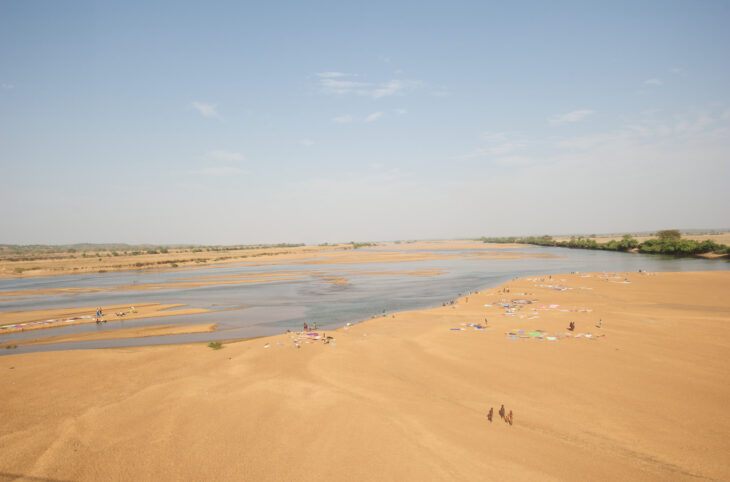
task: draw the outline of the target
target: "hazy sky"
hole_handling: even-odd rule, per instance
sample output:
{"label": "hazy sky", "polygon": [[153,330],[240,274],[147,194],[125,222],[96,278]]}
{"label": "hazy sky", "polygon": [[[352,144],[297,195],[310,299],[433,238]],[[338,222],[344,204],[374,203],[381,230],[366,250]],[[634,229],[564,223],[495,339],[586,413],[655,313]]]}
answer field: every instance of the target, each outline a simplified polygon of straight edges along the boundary
{"label": "hazy sky", "polygon": [[75,2],[1,1],[0,6],[0,243],[67,243],[76,242],[195,243],[322,242],[561,233],[593,233],[672,228],[730,227],[730,3],[721,1],[651,2],[220,2]]}

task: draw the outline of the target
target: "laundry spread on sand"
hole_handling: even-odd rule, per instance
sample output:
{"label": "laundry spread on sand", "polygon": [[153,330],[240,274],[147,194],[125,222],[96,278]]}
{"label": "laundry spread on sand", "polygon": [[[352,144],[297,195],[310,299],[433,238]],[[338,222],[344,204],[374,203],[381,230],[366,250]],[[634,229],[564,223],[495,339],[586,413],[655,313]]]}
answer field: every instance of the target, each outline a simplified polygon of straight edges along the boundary
{"label": "laundry spread on sand", "polygon": [[542,341],[557,341],[569,338],[582,339],[586,339],[595,341],[606,336],[605,334],[598,335],[594,335],[590,333],[582,334],[584,333],[574,334],[565,332],[553,333],[548,333],[543,330],[537,329],[533,331],[526,331],[522,329],[513,329],[510,331],[505,333],[506,338],[510,340],[515,340],[526,339]]}
{"label": "laundry spread on sand", "polygon": [[[294,333],[289,333],[292,344],[293,348],[299,348],[304,344],[312,344],[319,343],[336,346],[336,339],[332,336],[326,335],[326,333],[312,332],[298,332]],[[289,345],[279,343],[275,346],[287,346]],[[263,348],[269,348],[270,344],[268,342]]]}
{"label": "laundry spread on sand", "polygon": [[532,302],[531,300],[523,299],[512,299],[511,302],[513,304],[531,304]]}
{"label": "laundry spread on sand", "polygon": [[556,284],[557,285],[549,284],[537,284],[533,286],[535,287],[542,288],[547,288],[552,289],[558,291],[572,290],[574,288],[570,287]]}
{"label": "laundry spread on sand", "polygon": [[90,319],[93,317],[90,315],[84,315],[84,316],[68,318],[66,319],[53,319],[41,321],[36,321],[19,323],[15,324],[8,324],[0,326],[0,330],[21,328],[20,329],[28,328],[33,326],[53,324],[60,323],[69,323],[80,320],[86,319]]}
{"label": "laundry spread on sand", "polygon": [[[522,319],[529,315],[535,317],[539,315],[534,307],[528,306],[540,300],[536,299],[519,299],[507,300],[503,299],[488,306],[495,306],[504,308],[503,316],[517,316]],[[524,314],[519,313],[527,306],[530,313]]]}
{"label": "laundry spread on sand", "polygon": [[[572,309],[564,308],[558,308],[561,306],[557,304],[552,304],[548,306],[544,305],[537,306],[537,308],[533,308],[534,310],[545,311],[573,312],[583,312],[588,313],[593,311],[592,309],[582,308],[576,308]],[[538,314],[536,311],[532,314]]]}
{"label": "laundry spread on sand", "polygon": [[461,327],[453,328],[449,328],[450,331],[467,331],[467,328],[471,327],[473,330],[478,331],[490,331],[493,329],[490,327],[484,326],[480,324],[476,323],[461,323]]}

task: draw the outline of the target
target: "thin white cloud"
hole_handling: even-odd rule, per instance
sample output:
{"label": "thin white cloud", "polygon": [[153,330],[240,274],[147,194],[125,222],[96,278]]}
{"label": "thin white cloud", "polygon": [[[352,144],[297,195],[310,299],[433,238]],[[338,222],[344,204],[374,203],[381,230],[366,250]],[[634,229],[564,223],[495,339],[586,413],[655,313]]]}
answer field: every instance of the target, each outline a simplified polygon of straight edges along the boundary
{"label": "thin white cloud", "polygon": [[348,115],[344,115],[338,116],[332,119],[334,123],[343,124],[352,123],[354,119],[351,115],[347,114]]}
{"label": "thin white cloud", "polygon": [[594,113],[594,110],[583,109],[581,110],[576,110],[572,111],[562,114],[558,114],[553,116],[548,119],[548,122],[552,125],[557,125],[567,123],[572,123],[577,122],[582,120],[588,116]]}
{"label": "thin white cloud", "polygon": [[496,155],[505,155],[519,149],[521,147],[515,145],[506,143],[487,147],[480,147],[467,154],[456,157],[461,159],[482,158],[492,157]]}
{"label": "thin white cloud", "polygon": [[504,132],[484,132],[481,136],[481,138],[488,142],[504,142],[507,140],[508,134]]}
{"label": "thin white cloud", "polygon": [[511,166],[515,167],[522,166],[526,166],[536,164],[540,162],[538,159],[532,157],[526,156],[503,156],[505,157],[500,157],[495,160],[498,164],[505,166]]}
{"label": "thin white cloud", "polygon": [[216,166],[214,167],[207,167],[196,171],[192,171],[196,174],[199,174],[209,176],[222,176],[235,175],[243,173],[243,170],[239,168],[231,166]]}
{"label": "thin white cloud", "polygon": [[206,155],[206,159],[216,161],[223,161],[228,162],[243,161],[245,157],[241,153],[222,150],[215,150],[209,151]]}
{"label": "thin white cloud", "polygon": [[305,147],[310,147],[314,145],[316,143],[312,140],[307,138],[304,138],[299,141],[300,144]]}
{"label": "thin white cloud", "polygon": [[524,149],[528,142],[521,136],[517,134],[510,134],[503,132],[485,132],[480,136],[482,140],[486,141],[486,145],[475,149],[471,152],[465,155],[458,157],[463,159],[485,157],[502,156]]}
{"label": "thin white cloud", "polygon": [[220,116],[215,105],[207,103],[201,102],[192,102],[192,106],[204,117],[209,118],[219,118]]}
{"label": "thin white cloud", "polygon": [[397,108],[393,111],[399,115],[404,115],[408,113],[407,109],[403,108]]}
{"label": "thin white cloud", "polygon": [[432,96],[441,97],[448,97],[452,95],[452,92],[448,89],[443,87],[435,90],[430,93]]}
{"label": "thin white cloud", "polygon": [[507,142],[493,145],[487,148],[490,154],[495,154],[500,155],[510,153],[521,149],[522,145],[516,143]]}
{"label": "thin white cloud", "polygon": [[0,85],[0,89],[7,90],[13,89],[15,87],[13,84],[3,83],[1,84]]}
{"label": "thin white cloud", "polygon": [[323,78],[319,81],[323,92],[330,94],[346,94],[354,92],[358,93],[368,91],[365,89],[369,88],[370,84],[362,82],[343,80],[338,80],[331,78]]}
{"label": "thin white cloud", "polygon": [[323,78],[335,78],[344,77],[350,75],[342,72],[321,72],[316,74],[318,77]]}
{"label": "thin white cloud", "polygon": [[659,86],[663,85],[663,81],[661,79],[655,78],[650,78],[652,79],[648,79],[643,83],[646,85],[652,85]]}
{"label": "thin white cloud", "polygon": [[349,77],[357,77],[357,74],[352,74],[340,72],[323,72],[315,74],[319,79],[319,85],[322,93],[333,95],[341,95],[352,94],[360,96],[368,96],[377,99],[401,94],[420,83],[416,81],[405,81],[397,79],[392,79],[388,81],[379,83],[367,82],[352,80]]}
{"label": "thin white cloud", "polygon": [[639,149],[644,145],[652,143],[688,142],[701,138],[730,138],[730,128],[724,123],[730,116],[725,117],[723,113],[715,113],[702,110],[686,114],[676,114],[670,118],[666,116],[662,118],[650,113],[626,123],[616,130],[607,132],[560,139],[554,144],[557,148],[575,151],[604,151],[622,149]]}
{"label": "thin white cloud", "polygon": [[375,89],[371,93],[372,97],[377,99],[378,98],[395,95],[401,92],[404,88],[404,84],[401,80],[394,79]]}
{"label": "thin white cloud", "polygon": [[373,122],[379,119],[383,114],[383,112],[377,111],[379,112],[374,112],[370,114],[365,118],[365,122]]}

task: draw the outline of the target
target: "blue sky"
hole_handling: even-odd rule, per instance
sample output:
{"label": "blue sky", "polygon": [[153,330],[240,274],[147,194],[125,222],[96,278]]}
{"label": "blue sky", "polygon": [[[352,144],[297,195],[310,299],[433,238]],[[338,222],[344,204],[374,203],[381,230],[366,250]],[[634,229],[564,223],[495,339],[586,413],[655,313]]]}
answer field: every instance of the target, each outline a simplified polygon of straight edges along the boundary
{"label": "blue sky", "polygon": [[684,228],[729,228],[730,168],[730,4],[723,2],[406,2],[293,2],[272,4],[236,2],[118,2],[3,2],[0,10],[0,243],[66,243],[75,242],[196,243],[323,242],[534,234],[585,233]]}

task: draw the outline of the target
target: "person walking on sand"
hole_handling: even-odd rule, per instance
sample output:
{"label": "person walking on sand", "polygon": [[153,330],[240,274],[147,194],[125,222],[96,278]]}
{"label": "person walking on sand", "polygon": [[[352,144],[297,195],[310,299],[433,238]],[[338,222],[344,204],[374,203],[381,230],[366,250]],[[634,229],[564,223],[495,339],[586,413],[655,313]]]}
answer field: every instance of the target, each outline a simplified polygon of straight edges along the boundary
{"label": "person walking on sand", "polygon": [[489,422],[492,422],[493,416],[493,407],[490,407],[490,409],[487,415]]}
{"label": "person walking on sand", "polygon": [[306,333],[308,330],[308,326],[306,322],[303,325],[303,329]]}
{"label": "person walking on sand", "polygon": [[602,319],[599,319],[599,328],[602,328]]}
{"label": "person walking on sand", "polygon": [[512,425],[513,419],[513,413],[511,409],[508,415],[507,414],[506,421],[511,425]]}
{"label": "person walking on sand", "polygon": [[498,412],[502,420],[503,419],[505,418],[505,409],[503,404],[502,404],[500,409],[499,412]]}

